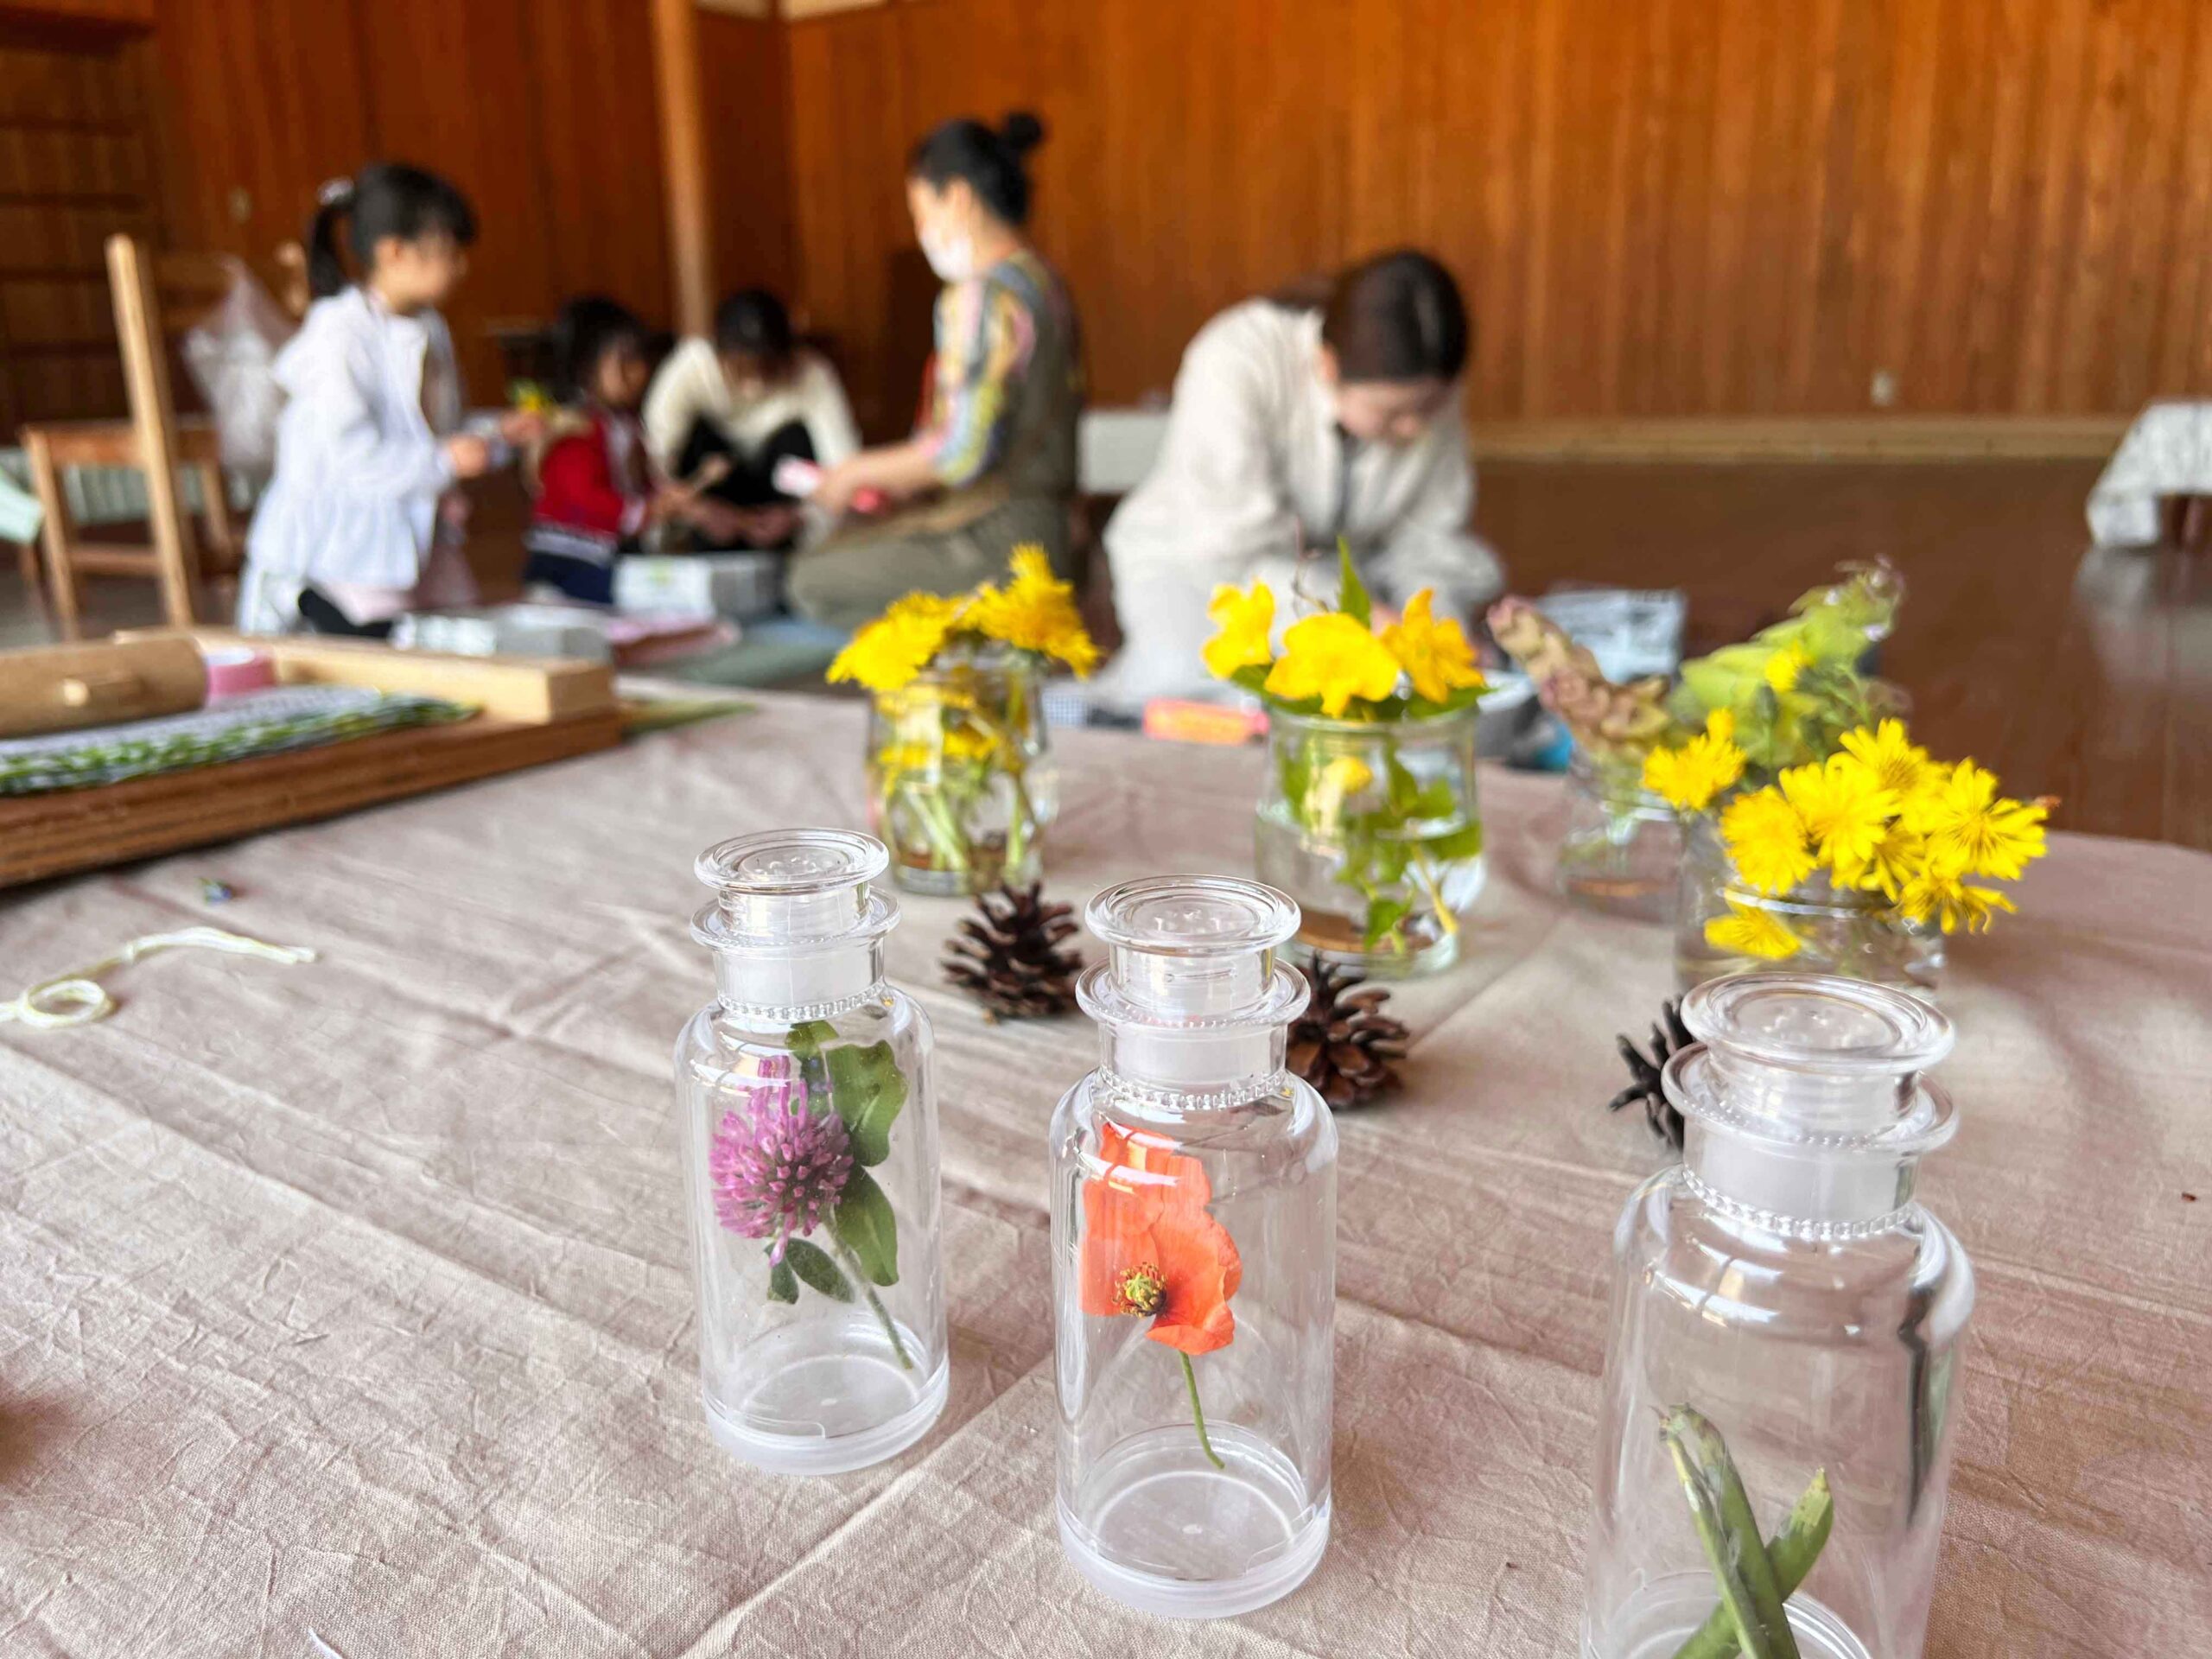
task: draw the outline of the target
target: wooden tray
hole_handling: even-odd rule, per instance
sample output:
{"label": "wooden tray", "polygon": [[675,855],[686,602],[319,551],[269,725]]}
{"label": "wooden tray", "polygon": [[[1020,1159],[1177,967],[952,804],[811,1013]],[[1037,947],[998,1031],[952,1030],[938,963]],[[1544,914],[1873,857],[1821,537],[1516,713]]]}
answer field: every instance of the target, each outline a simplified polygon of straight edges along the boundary
{"label": "wooden tray", "polygon": [[[486,659],[396,650],[366,641],[257,639],[249,642],[273,655],[280,683],[359,684],[475,704],[482,712],[453,725],[407,728],[302,750],[181,771],[117,784],[0,800],[0,887],[224,841],[612,747],[621,739],[621,719],[610,670],[602,664],[537,659]],[[195,630],[192,637],[211,645],[246,643],[235,635]]]}

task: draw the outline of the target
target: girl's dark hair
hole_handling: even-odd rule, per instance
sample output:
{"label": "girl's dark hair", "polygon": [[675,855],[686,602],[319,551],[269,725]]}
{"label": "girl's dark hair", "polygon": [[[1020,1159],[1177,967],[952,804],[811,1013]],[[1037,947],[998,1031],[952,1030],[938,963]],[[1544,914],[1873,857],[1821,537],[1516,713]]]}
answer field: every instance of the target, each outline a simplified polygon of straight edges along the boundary
{"label": "girl's dark hair", "polygon": [[781,375],[789,366],[795,354],[795,337],[785,306],[773,293],[761,289],[750,289],[734,293],[721,302],[714,318],[714,335],[716,350],[723,355],[742,355],[756,360],[771,377]]}
{"label": "girl's dark hair", "polygon": [[1466,366],[1472,342],[1472,326],[1459,287],[1449,271],[1433,257],[1419,251],[1400,250],[1372,257],[1326,281],[1297,283],[1274,295],[1274,302],[1292,309],[1319,310],[1322,315],[1322,339],[1337,356],[1340,377],[1347,382],[1402,382],[1428,378],[1455,380]]}
{"label": "girl's dark hair", "polygon": [[349,219],[348,243],[356,270],[365,276],[372,264],[377,243],[390,236],[410,241],[442,231],[465,247],[476,238],[476,219],[468,200],[456,187],[435,173],[404,163],[373,163],[351,181],[335,181],[322,188],[320,206],[307,232],[309,283],[315,297],[327,297],[342,291],[351,279],[338,249],[337,220]]}
{"label": "girl's dark hair", "polygon": [[561,383],[556,391],[563,401],[575,401],[588,396],[593,376],[600,362],[611,353],[626,347],[645,353],[649,333],[641,321],[626,307],[604,296],[592,295],[572,299],[563,307],[555,321],[552,341],[555,366]]}
{"label": "girl's dark hair", "polygon": [[966,181],[984,205],[1001,221],[1017,229],[1027,221],[1032,188],[1023,159],[1045,139],[1045,128],[1039,118],[1027,111],[1008,113],[995,129],[973,118],[957,118],[941,123],[915,144],[908,157],[907,175],[940,190],[955,179]]}

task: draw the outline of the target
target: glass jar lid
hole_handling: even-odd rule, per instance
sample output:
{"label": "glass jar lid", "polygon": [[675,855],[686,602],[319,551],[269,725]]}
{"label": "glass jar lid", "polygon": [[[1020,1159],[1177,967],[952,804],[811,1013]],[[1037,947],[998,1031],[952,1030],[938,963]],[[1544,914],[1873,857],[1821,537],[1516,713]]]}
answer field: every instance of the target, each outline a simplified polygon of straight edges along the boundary
{"label": "glass jar lid", "polygon": [[1086,909],[1086,925],[1110,950],[1109,962],[1085,971],[1078,988],[1085,1011],[1107,1024],[1213,1029],[1286,1024],[1303,1010],[1308,994],[1302,976],[1276,959],[1280,947],[1294,936],[1301,921],[1298,906],[1287,895],[1256,881],[1219,876],[1172,876],[1135,880],[1100,893]]}
{"label": "glass jar lid", "polygon": [[1665,1072],[1667,1096],[1685,1114],[1733,1135],[1817,1151],[1916,1156],[1947,1141],[1955,1127],[1949,1098],[1921,1074],[1948,1053],[1955,1039],[1951,1023],[1933,1004],[1901,989],[1834,976],[1773,973],[1727,976],[1700,985],[1683,1000],[1681,1019],[1699,1043],[1674,1057]]}
{"label": "glass jar lid", "polygon": [[828,947],[874,941],[898,922],[897,903],[874,886],[888,868],[889,856],[884,844],[867,834],[832,829],[787,829],[751,834],[719,842],[701,854],[694,865],[698,880],[716,890],[716,897],[695,915],[693,937],[717,950],[815,952]]}

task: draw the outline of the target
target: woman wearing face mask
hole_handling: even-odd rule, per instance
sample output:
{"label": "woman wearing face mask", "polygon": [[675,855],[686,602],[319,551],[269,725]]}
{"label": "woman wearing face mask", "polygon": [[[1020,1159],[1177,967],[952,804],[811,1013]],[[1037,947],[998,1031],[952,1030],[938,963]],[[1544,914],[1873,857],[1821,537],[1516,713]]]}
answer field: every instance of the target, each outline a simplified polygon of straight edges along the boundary
{"label": "woman wearing face mask", "polygon": [[1131,707],[1154,696],[1192,694],[1211,684],[1199,654],[1211,629],[1205,609],[1217,586],[1268,581],[1286,618],[1296,590],[1325,600],[1333,596],[1337,542],[1344,539],[1379,607],[1397,608],[1424,587],[1435,589],[1437,610],[1470,621],[1503,587],[1498,560],[1469,530],[1474,480],[1459,404],[1472,329],[1452,275],[1427,254],[1403,250],[1368,259],[1313,289],[1243,302],[1211,320],[1185,350],[1162,448],[1148,476],[1117,510],[1104,534],[1125,646],[1097,682],[1106,700]]}
{"label": "woman wearing face mask", "polygon": [[907,195],[920,245],[944,287],[935,309],[933,372],[920,425],[906,442],[866,450],[824,470],[812,501],[835,516],[866,495],[886,499],[893,510],[879,519],[854,519],[793,563],[787,585],[791,601],[804,615],[836,627],[855,628],[909,590],[955,594],[1002,574],[1016,545],[1041,543],[1055,569],[1066,573],[1082,387],[1076,321],[1060,279],[1022,236],[1031,194],[1023,159],[1044,136],[1035,117],[1016,112],[995,129],[968,118],[944,122],[917,143],[908,160]]}

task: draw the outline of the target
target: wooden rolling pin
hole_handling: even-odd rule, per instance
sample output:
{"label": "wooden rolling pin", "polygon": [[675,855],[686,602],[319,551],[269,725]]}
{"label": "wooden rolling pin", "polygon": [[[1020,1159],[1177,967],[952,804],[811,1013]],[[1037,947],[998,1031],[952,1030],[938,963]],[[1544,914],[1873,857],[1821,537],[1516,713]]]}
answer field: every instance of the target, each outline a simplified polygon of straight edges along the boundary
{"label": "wooden rolling pin", "polygon": [[189,639],[122,640],[0,652],[0,738],[29,736],[190,711],[201,706],[206,698],[207,672],[200,652]]}

